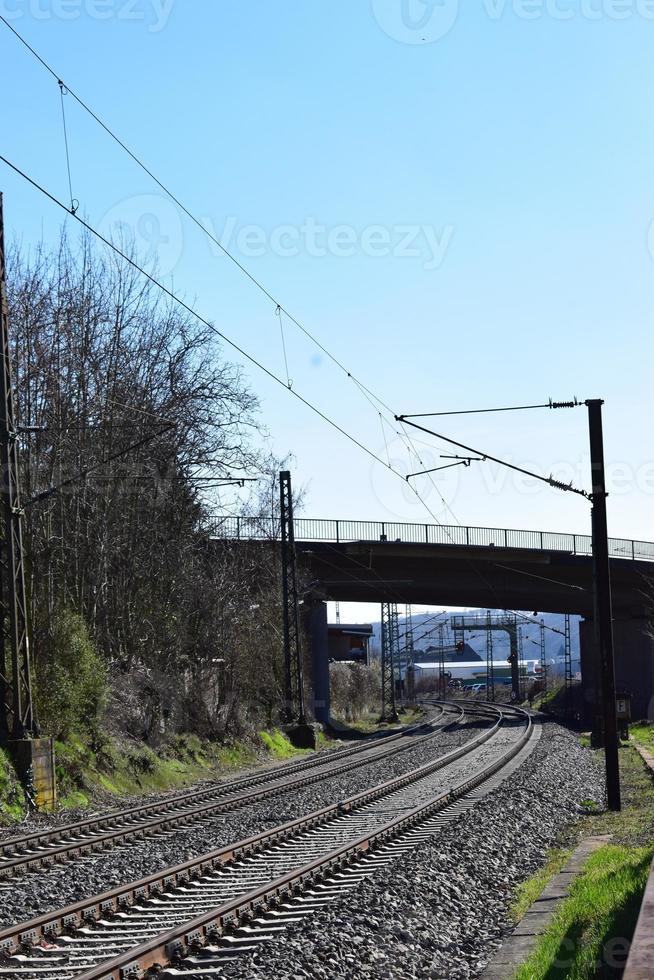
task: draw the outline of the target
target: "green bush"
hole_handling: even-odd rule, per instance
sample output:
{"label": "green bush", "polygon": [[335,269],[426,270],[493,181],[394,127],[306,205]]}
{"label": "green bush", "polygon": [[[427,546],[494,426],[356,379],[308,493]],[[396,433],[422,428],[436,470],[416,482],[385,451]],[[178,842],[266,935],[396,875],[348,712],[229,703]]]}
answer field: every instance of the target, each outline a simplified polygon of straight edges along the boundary
{"label": "green bush", "polygon": [[106,667],[89,636],[86,625],[79,615],[67,610],[56,616],[47,635],[41,637],[37,653],[36,670],[36,701],[39,720],[44,732],[62,740],[74,732],[85,733],[92,741],[99,736],[100,724],[106,706],[108,690]]}
{"label": "green bush", "polygon": [[25,800],[24,793],[17,779],[10,760],[6,753],[0,748],[0,825],[20,820],[24,813],[25,807]]}

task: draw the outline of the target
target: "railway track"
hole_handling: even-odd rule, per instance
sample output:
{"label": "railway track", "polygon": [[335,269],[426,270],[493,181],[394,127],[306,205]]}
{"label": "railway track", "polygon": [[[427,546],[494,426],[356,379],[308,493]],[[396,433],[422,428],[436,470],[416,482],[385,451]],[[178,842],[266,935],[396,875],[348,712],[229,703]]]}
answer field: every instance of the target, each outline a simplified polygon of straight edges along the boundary
{"label": "railway track", "polygon": [[528,746],[534,730],[530,717],[519,709],[487,705],[472,709],[489,718],[489,726],[460,748],[399,777],[290,822],[162,872],[0,932],[0,977],[30,980],[126,980],[163,967],[171,974],[207,976],[221,971],[221,965],[242,948],[251,948],[253,936],[268,938],[297,915],[295,894],[304,893],[303,912],[310,911],[329,900],[340,878],[371,872],[377,862],[388,859],[389,848],[411,846],[433,823],[474,800],[474,794],[494,780]]}
{"label": "railway track", "polygon": [[0,847],[0,891],[3,881],[28,871],[49,866],[57,862],[70,861],[85,853],[105,850],[135,839],[148,837],[206,820],[218,814],[239,809],[243,807],[393,756],[432,738],[462,718],[462,709],[451,704],[433,705],[440,713],[435,718],[367,744],[333,751],[304,761],[161,800],[113,811],[62,826],[47,829],[4,841]]}

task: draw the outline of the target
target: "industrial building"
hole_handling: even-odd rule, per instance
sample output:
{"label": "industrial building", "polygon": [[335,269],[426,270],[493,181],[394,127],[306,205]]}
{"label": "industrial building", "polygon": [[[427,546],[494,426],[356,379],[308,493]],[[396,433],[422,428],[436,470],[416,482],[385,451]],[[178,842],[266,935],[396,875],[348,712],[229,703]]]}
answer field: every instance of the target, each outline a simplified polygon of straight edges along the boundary
{"label": "industrial building", "polygon": [[369,644],[373,634],[373,626],[369,624],[342,624],[328,624],[328,657],[330,662],[354,662],[367,665],[369,661]]}

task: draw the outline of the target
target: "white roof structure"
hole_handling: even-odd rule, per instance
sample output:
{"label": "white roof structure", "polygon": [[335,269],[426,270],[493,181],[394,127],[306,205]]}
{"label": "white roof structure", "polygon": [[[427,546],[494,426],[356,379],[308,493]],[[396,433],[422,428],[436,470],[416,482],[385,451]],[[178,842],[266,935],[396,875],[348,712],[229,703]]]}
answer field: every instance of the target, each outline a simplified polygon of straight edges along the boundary
{"label": "white roof structure", "polygon": [[[446,670],[453,668],[472,668],[485,669],[485,661],[477,660],[479,661],[449,663],[445,661],[444,668]],[[421,662],[414,665],[416,669],[429,670],[439,670],[442,665],[438,662]],[[493,660],[494,667],[510,667],[509,661],[505,660]]]}

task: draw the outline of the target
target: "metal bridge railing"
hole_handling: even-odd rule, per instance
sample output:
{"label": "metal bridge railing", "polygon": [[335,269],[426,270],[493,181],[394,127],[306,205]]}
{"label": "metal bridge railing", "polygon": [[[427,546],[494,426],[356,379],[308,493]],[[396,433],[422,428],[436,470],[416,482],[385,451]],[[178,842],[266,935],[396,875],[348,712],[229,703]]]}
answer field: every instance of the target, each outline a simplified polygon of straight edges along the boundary
{"label": "metal bridge railing", "polygon": [[[296,540],[339,543],[391,541],[395,542],[541,550],[555,551],[584,556],[591,555],[591,539],[589,535],[569,534],[553,532],[390,522],[297,518],[294,522]],[[232,540],[276,540],[279,536],[279,522],[269,518],[215,516],[208,522],[207,531],[211,537]],[[654,543],[620,538],[609,538],[609,550],[611,557],[648,561],[654,561]]]}

